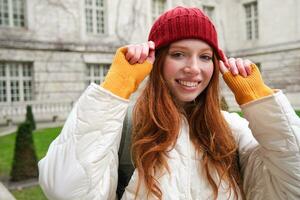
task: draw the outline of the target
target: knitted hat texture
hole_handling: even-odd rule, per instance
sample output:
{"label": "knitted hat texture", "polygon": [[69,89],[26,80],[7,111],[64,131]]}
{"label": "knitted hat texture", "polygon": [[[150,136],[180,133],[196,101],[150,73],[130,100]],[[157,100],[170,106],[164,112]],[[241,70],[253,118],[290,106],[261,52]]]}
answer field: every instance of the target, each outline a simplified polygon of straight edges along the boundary
{"label": "knitted hat texture", "polygon": [[225,61],[225,56],[221,49],[219,48],[216,29],[211,21],[200,9],[196,8],[189,8],[178,6],[168,11],[164,12],[161,16],[157,18],[152,27],[149,34],[148,39],[150,41],[154,41],[156,49],[158,49],[168,45],[173,42],[183,39],[199,39],[205,42],[211,46],[214,50],[218,58]]}

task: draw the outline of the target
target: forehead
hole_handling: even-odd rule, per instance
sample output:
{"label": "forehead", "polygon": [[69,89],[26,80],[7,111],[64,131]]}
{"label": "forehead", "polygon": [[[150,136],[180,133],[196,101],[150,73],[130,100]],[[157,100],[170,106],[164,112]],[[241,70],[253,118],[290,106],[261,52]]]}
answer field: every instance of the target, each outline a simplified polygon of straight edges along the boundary
{"label": "forehead", "polygon": [[201,40],[197,39],[182,39],[184,40],[180,40],[172,43],[171,42],[170,49],[177,48],[181,48],[195,50],[208,50],[212,51],[212,49],[210,45],[209,45],[205,42]]}

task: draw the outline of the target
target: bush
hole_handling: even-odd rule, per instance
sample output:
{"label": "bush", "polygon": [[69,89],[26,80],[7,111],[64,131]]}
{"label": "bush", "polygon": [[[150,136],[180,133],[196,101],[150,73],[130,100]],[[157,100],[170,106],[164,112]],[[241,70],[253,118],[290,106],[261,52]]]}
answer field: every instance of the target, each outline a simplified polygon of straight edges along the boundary
{"label": "bush", "polygon": [[26,121],[25,122],[19,125],[17,132],[14,153],[13,164],[11,172],[11,181],[20,181],[38,177],[37,157],[36,154],[33,141],[32,130],[32,125],[30,122]]}
{"label": "bush", "polygon": [[221,100],[220,105],[222,110],[227,111],[229,110],[229,107],[223,95],[221,98]]}
{"label": "bush", "polygon": [[31,125],[32,130],[35,130],[36,129],[36,125],[34,117],[32,110],[32,107],[29,105],[27,105],[26,110],[26,120],[24,121],[29,121]]}

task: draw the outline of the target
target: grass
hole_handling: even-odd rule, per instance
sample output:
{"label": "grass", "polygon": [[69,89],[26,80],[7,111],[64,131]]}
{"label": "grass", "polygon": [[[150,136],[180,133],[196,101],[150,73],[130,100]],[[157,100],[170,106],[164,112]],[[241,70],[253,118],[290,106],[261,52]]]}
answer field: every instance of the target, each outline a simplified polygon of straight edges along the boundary
{"label": "grass", "polygon": [[16,134],[14,133],[9,135],[0,137],[0,177],[9,177],[9,175],[12,163],[13,157],[14,147]]}
{"label": "grass", "polygon": [[[12,164],[13,159],[14,147],[15,143],[16,133],[13,133],[8,135],[0,137],[0,179],[4,180],[8,180]],[[36,152],[38,159],[39,160],[44,157],[47,151],[50,144],[57,136],[60,132],[62,128],[61,127],[57,128],[52,128],[42,129],[34,131],[33,136]],[[45,200],[47,199],[44,195],[40,187],[37,186],[32,187],[20,190],[15,190],[11,191],[17,200]]]}
{"label": "grass", "polygon": [[[10,172],[13,159],[14,148],[15,142],[16,133],[15,133],[0,137],[0,177],[9,177]],[[34,139],[35,147],[38,159],[39,161],[45,155],[50,144],[59,133],[61,131],[61,127],[57,128],[52,128],[42,129],[34,131],[33,135]]]}
{"label": "grass", "polygon": [[50,144],[57,136],[60,132],[62,128],[60,127],[58,128],[50,128],[38,130],[34,132],[34,141],[37,155],[38,159],[39,160],[44,157],[48,149]]}
{"label": "grass", "polygon": [[36,187],[32,187],[20,190],[15,190],[11,191],[14,197],[18,200],[47,200],[47,199],[43,193],[40,187],[38,186],[34,186]]}
{"label": "grass", "polygon": [[[236,113],[240,115],[242,117],[243,117],[243,113],[240,111],[236,111]],[[295,111],[298,116],[299,118],[300,116],[300,110],[295,110]]]}

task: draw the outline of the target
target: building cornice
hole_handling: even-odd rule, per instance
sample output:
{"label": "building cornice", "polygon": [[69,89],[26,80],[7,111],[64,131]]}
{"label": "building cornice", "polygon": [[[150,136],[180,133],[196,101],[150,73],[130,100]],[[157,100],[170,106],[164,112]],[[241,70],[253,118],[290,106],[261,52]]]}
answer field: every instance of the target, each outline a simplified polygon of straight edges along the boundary
{"label": "building cornice", "polygon": [[119,46],[121,46],[121,44],[113,43],[107,44],[96,42],[98,43],[87,43],[65,42],[48,42],[44,41],[14,40],[6,40],[0,39],[0,48],[5,49],[12,49],[29,50],[50,51],[74,52],[76,52],[95,53],[93,52],[102,53],[114,53]]}
{"label": "building cornice", "polygon": [[252,56],[263,55],[267,54],[284,52],[288,51],[299,50],[300,48],[300,40],[296,41],[289,42],[276,44],[263,46],[256,47],[244,49],[234,50],[236,51],[231,51],[225,52],[232,57],[237,57]]}

